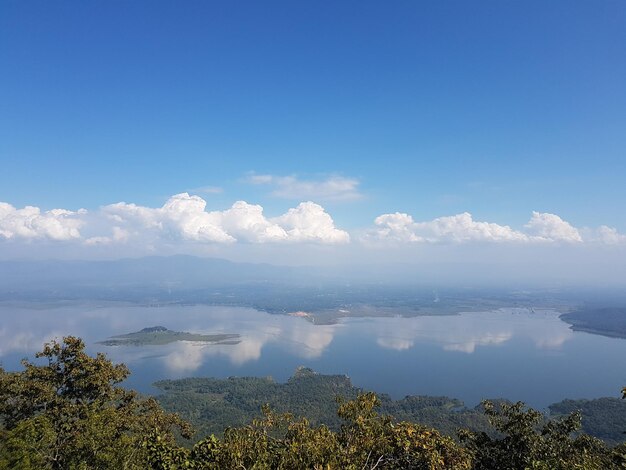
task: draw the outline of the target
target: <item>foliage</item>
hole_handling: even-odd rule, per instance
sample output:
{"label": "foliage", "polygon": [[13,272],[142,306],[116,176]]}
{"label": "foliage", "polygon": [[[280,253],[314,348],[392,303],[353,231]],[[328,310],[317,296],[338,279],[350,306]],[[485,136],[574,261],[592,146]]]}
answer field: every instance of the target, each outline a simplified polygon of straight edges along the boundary
{"label": "foliage", "polygon": [[626,428],[626,402],[617,398],[604,397],[590,400],[583,399],[579,400],[564,400],[549,407],[551,417],[563,416],[571,413],[577,411],[581,412],[582,426],[581,430],[585,433],[601,439],[606,443],[610,445],[616,445],[620,443],[624,440],[624,431]]}
{"label": "foliage", "polygon": [[495,438],[483,433],[474,433],[467,431],[460,433],[461,441],[474,455],[474,469],[479,470],[515,470],[519,469],[564,470],[568,469],[601,470],[612,468],[613,462],[611,453],[602,441],[586,435],[575,435],[580,428],[581,415],[577,412],[573,413],[562,419],[546,422],[540,412],[525,407],[523,403],[502,403],[496,404],[485,400],[483,407],[493,426],[501,435]]}
{"label": "foliage", "polygon": [[[225,428],[243,425],[260,416],[261,405],[268,403],[274,411],[305,417],[315,426],[323,424],[336,431],[340,429],[342,422],[336,412],[335,398],[355,399],[362,390],[354,386],[346,375],[320,375],[310,369],[300,367],[286,383],[278,383],[270,378],[254,377],[232,377],[227,379],[205,378],[193,378],[159,381],[155,385],[164,392],[156,398],[166,410],[180,414],[183,418],[191,422],[201,436],[213,434],[220,436]],[[477,431],[489,431],[490,427],[487,419],[481,410],[466,409],[461,401],[446,397],[412,396],[399,400],[393,400],[386,394],[379,395],[381,413],[394,416],[398,420],[418,422],[453,436],[459,428],[468,428]]]}
{"label": "foliage", "polygon": [[156,436],[149,444],[151,463],[154,469],[167,470],[175,468],[212,469],[309,469],[409,469],[440,470],[449,469],[468,470],[472,467],[470,455],[450,438],[441,435],[437,431],[407,422],[395,423],[388,417],[379,415],[374,409],[380,402],[374,394],[366,393],[340,405],[338,413],[345,423],[339,432],[330,431],[326,426],[312,427],[306,419],[295,419],[291,414],[275,414],[267,406],[263,409],[264,417],[253,421],[250,425],[226,430],[222,439],[212,436],[198,443],[190,450],[166,445]]}
{"label": "foliage", "polygon": [[[248,424],[227,428],[221,437],[211,435],[188,447],[181,446],[174,437],[175,432],[188,439],[190,428],[175,415],[164,412],[154,399],[145,399],[119,386],[129,373],[125,366],[112,364],[102,353],[93,358],[86,354],[82,340],[67,336],[63,341],[47,344],[37,357],[43,364],[23,361],[24,371],[17,372],[0,371],[0,469],[63,469],[76,470],[99,469],[211,470],[216,469],[329,469],[500,470],[603,470],[626,468],[626,443],[610,449],[601,441],[580,432],[582,414],[577,411],[550,422],[538,411],[526,407],[523,403],[483,402],[481,411],[492,427],[487,431],[460,431],[460,442],[429,427],[379,413],[385,401],[374,394],[356,391],[345,377],[329,376],[321,381],[310,369],[301,369],[290,381],[295,388],[320,386],[325,392],[343,390],[347,396],[338,398],[337,427],[333,428],[261,405],[262,415]],[[254,390],[273,391],[275,384],[271,379],[248,379],[234,382],[257,401],[241,400],[238,405],[250,408],[259,402]],[[397,411],[405,414],[414,409],[456,406],[456,402],[443,398],[423,399],[398,400]],[[215,382],[194,381],[193,385],[202,388],[207,396],[220,399]],[[182,393],[188,384],[175,381],[162,384]],[[315,402],[309,402],[304,408],[315,406]]]}
{"label": "foliage", "polygon": [[73,337],[65,337],[61,343],[54,341],[46,345],[36,357],[45,361],[44,365],[23,361],[24,370],[20,372],[7,372],[0,369],[0,417],[3,432],[0,436],[0,468],[24,469],[143,468],[146,453],[141,444],[148,432],[155,429],[172,441],[174,428],[178,427],[182,433],[188,434],[188,426],[173,415],[165,413],[154,399],[140,399],[136,393],[117,386],[130,374],[125,365],[113,365],[102,353],[93,358],[85,353],[83,340]]}

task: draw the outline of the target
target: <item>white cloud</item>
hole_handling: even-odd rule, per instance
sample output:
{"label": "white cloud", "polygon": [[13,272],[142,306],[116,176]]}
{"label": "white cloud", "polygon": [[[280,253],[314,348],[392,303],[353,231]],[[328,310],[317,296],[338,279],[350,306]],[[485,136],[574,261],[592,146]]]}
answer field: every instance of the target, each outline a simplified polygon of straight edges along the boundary
{"label": "white cloud", "polygon": [[504,226],[493,223],[473,221],[472,215],[466,212],[458,215],[437,218],[431,221],[423,222],[415,222],[410,215],[401,213],[381,215],[375,219],[376,229],[369,235],[379,239],[385,239],[402,242],[421,242],[436,243],[447,242],[458,243],[474,241],[487,242],[527,241],[528,237],[524,234],[514,230],[508,226]]}
{"label": "white cloud", "polygon": [[232,242],[236,239],[228,234],[221,226],[219,213],[215,212],[205,212],[206,201],[198,196],[191,196],[187,193],[182,193],[173,196],[166,202],[162,208],[155,210],[160,222],[162,228],[174,236],[179,236],[184,239],[208,242]]}
{"label": "white cloud", "polygon": [[160,234],[172,239],[193,240],[191,241],[227,243],[236,241],[233,237],[224,231],[220,224],[220,218],[218,214],[205,211],[206,202],[198,196],[190,196],[187,192],[172,196],[161,208],[150,208],[122,202],[103,207],[103,212],[111,217],[114,221],[128,225],[140,233],[145,229],[156,231]]}
{"label": "white cloud", "polygon": [[264,174],[252,174],[246,178],[247,183],[258,185],[270,185],[275,189],[271,192],[272,196],[288,199],[312,199],[332,201],[345,201],[358,199],[363,196],[358,189],[360,182],[354,178],[348,178],[340,176],[332,176],[319,180],[306,180],[300,179],[295,176],[280,176]]}
{"label": "white cloud", "polygon": [[592,235],[583,237],[581,231],[555,214],[534,212],[523,230],[516,230],[507,225],[474,220],[471,214],[466,212],[452,216],[440,217],[426,222],[415,222],[409,214],[397,213],[383,214],[374,220],[375,227],[366,234],[364,241],[377,241],[439,243],[491,242],[500,243],[561,243],[576,244],[584,242],[610,244],[626,243],[626,236],[618,233],[616,229],[605,226],[589,231]]}
{"label": "white cloud", "polygon": [[512,229],[508,226],[504,226],[493,223],[473,221],[472,215],[466,212],[455,216],[441,217],[429,222],[421,223],[416,224],[418,232],[425,233],[425,238],[429,241],[447,241],[456,242],[479,241],[491,241],[495,242],[512,241],[525,241],[527,236]]}
{"label": "white cloud", "polygon": [[330,215],[319,205],[309,202],[302,203],[281,216],[271,219],[264,217],[262,206],[249,204],[244,201],[236,201],[231,208],[224,211],[206,212],[206,202],[198,196],[182,193],[173,196],[160,208],[150,208],[124,203],[115,204],[104,207],[103,211],[117,223],[125,223],[139,232],[143,229],[152,231],[170,238],[202,242],[227,243],[242,241],[255,243],[276,242],[312,242],[333,244],[349,242],[349,233],[336,228]]}
{"label": "white cloud", "polygon": [[608,245],[615,245],[626,244],[626,235],[621,234],[614,228],[602,225],[590,236],[590,239],[597,242]]}
{"label": "white cloud", "polygon": [[[127,251],[140,246],[142,250],[175,252],[189,250],[226,250],[220,246],[238,243],[251,244],[290,244],[305,243],[335,245],[350,243],[351,238],[349,233],[336,227],[333,219],[322,206],[310,201],[301,203],[274,217],[266,215],[262,206],[238,200],[225,210],[207,210],[207,202],[201,196],[182,193],[171,196],[161,207],[149,207],[123,202],[107,205],[96,211],[55,209],[46,211],[30,205],[19,210],[7,203],[0,202],[0,240],[30,241],[34,240],[77,241],[85,248],[127,244]],[[378,244],[382,246],[409,244],[500,244],[537,245],[626,246],[626,235],[606,225],[595,228],[575,227],[555,214],[533,212],[529,221],[519,229],[506,225],[485,221],[478,221],[468,212],[418,222],[409,214],[397,212],[384,214],[375,218],[374,226],[358,237],[367,244]],[[272,180],[272,175],[252,175],[261,181]]]}
{"label": "white cloud", "polygon": [[376,218],[374,222],[377,227],[373,234],[376,238],[385,239],[401,242],[414,242],[425,241],[422,237],[417,234],[416,225],[411,216],[407,214],[398,212],[391,214],[384,214]]}
{"label": "white cloud", "polygon": [[65,240],[78,239],[81,235],[79,229],[83,222],[77,217],[87,212],[83,210],[75,212],[62,209],[54,209],[43,212],[37,207],[27,206],[21,209],[17,209],[9,204],[0,202],[0,237],[7,239],[36,239]]}
{"label": "white cloud", "polygon": [[228,232],[236,237],[248,241],[255,242],[283,241],[288,239],[288,234],[282,227],[269,221],[263,214],[263,210],[262,206],[249,204],[244,201],[236,201],[231,208],[220,213],[221,222]]}
{"label": "white cloud", "polygon": [[329,214],[325,212],[323,207],[312,202],[304,202],[299,204],[296,208],[289,209],[285,214],[272,220],[285,228],[290,240],[296,241],[328,243],[332,244],[349,242],[350,238],[347,232],[335,228],[333,220]]}
{"label": "white cloud", "polygon": [[[330,244],[347,243],[350,238],[348,233],[335,227],[333,219],[320,205],[310,202],[304,202],[277,217],[271,218],[266,217],[262,206],[240,201],[235,202],[229,209],[222,211],[206,211],[206,200],[199,196],[182,193],[170,197],[162,207],[152,208],[124,202],[107,205],[96,212],[88,214],[83,210],[76,212],[59,209],[43,212],[37,207],[28,206],[19,210],[6,203],[0,203],[0,239],[38,239],[65,240],[78,239],[86,246],[103,246],[141,240],[142,245],[159,247],[159,242],[188,241],[207,244],[230,244],[235,242],[262,243],[296,243],[300,242]],[[85,227],[86,237],[82,237],[80,227]]]}
{"label": "white cloud", "polygon": [[534,211],[530,220],[525,226],[533,237],[539,241],[550,241],[548,242],[560,241],[578,243],[583,241],[581,236],[578,230],[555,214],[545,213],[540,213]]}

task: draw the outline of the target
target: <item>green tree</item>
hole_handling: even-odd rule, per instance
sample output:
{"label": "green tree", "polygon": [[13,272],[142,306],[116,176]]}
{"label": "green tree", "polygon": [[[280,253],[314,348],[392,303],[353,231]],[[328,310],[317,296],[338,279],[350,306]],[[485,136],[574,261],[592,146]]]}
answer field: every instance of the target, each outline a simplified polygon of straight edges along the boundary
{"label": "green tree", "polygon": [[151,463],[154,469],[167,470],[184,468],[205,469],[345,469],[350,470],[365,469],[466,470],[471,469],[471,456],[450,438],[441,435],[437,431],[407,422],[395,423],[388,417],[380,416],[375,409],[379,403],[375,393],[366,393],[340,405],[338,415],[346,421],[339,432],[333,432],[325,426],[311,427],[307,419],[295,419],[291,414],[275,414],[267,407],[263,408],[264,417],[253,421],[250,425],[225,430],[222,440],[212,436],[197,443],[190,451],[166,443],[158,436],[153,436],[148,445]]}
{"label": "green tree", "polygon": [[498,434],[495,438],[483,432],[475,433],[463,430],[460,434],[461,441],[474,456],[474,469],[479,470],[524,470],[528,469],[547,470],[603,470],[615,468],[611,453],[603,442],[587,435],[577,433],[581,426],[581,417],[579,413],[573,413],[563,419],[547,421],[540,412],[526,407],[523,402],[511,403],[495,403],[486,400],[483,404],[484,411]]}
{"label": "green tree", "polygon": [[177,429],[187,435],[190,428],[175,415],[164,413],[154,399],[142,399],[135,393],[117,385],[129,376],[128,368],[121,364],[114,365],[102,353],[93,358],[85,352],[85,345],[81,339],[69,336],[61,342],[54,341],[46,345],[35,357],[44,361],[43,365],[23,360],[24,371],[8,372],[0,369],[0,421],[2,425],[0,436],[0,469],[81,469],[112,468],[123,469],[146,468],[147,451],[142,444],[150,432],[157,432],[173,443],[173,431]]}
{"label": "green tree", "polygon": [[329,469],[498,470],[592,470],[626,468],[625,445],[610,450],[600,441],[579,432],[581,415],[575,412],[562,419],[547,421],[543,415],[519,402],[514,404],[483,402],[483,410],[494,429],[493,433],[462,431],[460,437],[462,445],[430,428],[379,414],[380,399],[373,393],[361,393],[352,400],[339,402],[338,415],[343,424],[337,432],[323,425],[313,426],[306,419],[273,412],[267,405],[262,407],[263,416],[244,426],[227,428],[221,439],[213,436],[203,439],[190,449],[176,443],[175,432],[188,438],[190,428],[175,415],[165,413],[153,399],[144,399],[118,385],[130,374],[126,366],[113,364],[103,355],[89,356],[81,339],[67,336],[62,342],[48,343],[37,356],[39,363],[23,361],[24,370],[19,372],[0,371],[0,470],[17,469],[83,470],[92,469],[216,470],[247,469]]}

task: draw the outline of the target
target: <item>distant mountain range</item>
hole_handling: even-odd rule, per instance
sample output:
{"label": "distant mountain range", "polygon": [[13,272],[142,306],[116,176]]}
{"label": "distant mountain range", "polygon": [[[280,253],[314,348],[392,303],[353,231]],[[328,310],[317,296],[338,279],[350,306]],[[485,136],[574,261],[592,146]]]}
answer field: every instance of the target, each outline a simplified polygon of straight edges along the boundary
{"label": "distant mountain range", "polygon": [[[222,259],[178,255],[165,257],[156,256],[105,261],[69,261],[63,260],[29,261],[0,261],[0,282],[3,289],[12,288],[25,288],[37,286],[90,287],[95,286],[99,287],[129,285],[144,286],[149,285],[174,286],[183,284],[189,287],[228,285],[245,282],[263,282],[272,281],[285,282],[293,279],[296,268],[276,266],[267,264],[237,263]],[[302,275],[305,270],[300,270],[298,276]]]}

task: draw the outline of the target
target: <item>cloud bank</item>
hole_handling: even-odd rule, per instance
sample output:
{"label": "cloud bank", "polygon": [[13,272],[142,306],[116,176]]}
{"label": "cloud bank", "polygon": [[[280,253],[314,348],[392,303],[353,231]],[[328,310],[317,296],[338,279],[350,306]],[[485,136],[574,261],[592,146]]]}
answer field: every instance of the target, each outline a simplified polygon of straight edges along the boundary
{"label": "cloud bank", "polygon": [[235,202],[229,209],[222,211],[206,211],[206,200],[198,196],[182,193],[172,196],[161,208],[150,208],[122,202],[102,207],[101,212],[126,234],[135,234],[147,231],[173,241],[179,240],[206,243],[230,243],[241,242],[254,243],[299,242],[329,244],[340,244],[349,242],[350,238],[348,233],[335,227],[334,221],[321,205],[310,202],[304,202],[275,218],[268,218],[264,215],[262,206],[240,201]]}
{"label": "cloud bank", "polygon": [[[475,244],[501,246],[626,246],[626,235],[620,233],[614,228],[604,225],[596,228],[576,227],[556,214],[533,212],[527,223],[518,228],[492,222],[475,220],[469,212],[417,222],[410,214],[397,212],[383,214],[375,218],[373,225],[352,235],[337,226],[330,214],[319,204],[309,201],[300,203],[277,216],[268,216],[261,205],[240,200],[223,210],[209,210],[205,199],[197,195],[182,193],[171,196],[161,207],[150,207],[124,202],[107,205],[94,211],[57,209],[45,211],[31,205],[20,209],[0,201],[0,241],[15,247],[18,242],[31,247],[40,242],[49,246],[61,241],[66,246],[80,245],[86,250],[104,246],[127,246],[126,254],[134,247],[140,252],[157,252],[165,246],[169,253],[193,251],[193,247],[211,247],[248,245],[252,251],[255,245],[277,246],[298,244],[336,246],[350,243],[363,252],[372,246],[455,245],[462,246]],[[297,247],[291,253],[303,253]]]}
{"label": "cloud bank", "polygon": [[378,216],[374,222],[374,228],[366,232],[363,239],[367,242],[422,243],[445,243],[460,244],[473,242],[486,243],[521,243],[525,244],[540,243],[564,243],[568,244],[597,243],[614,245],[626,242],[626,237],[613,228],[602,226],[597,229],[578,229],[555,214],[534,212],[526,225],[520,230],[516,230],[507,225],[474,220],[471,214],[467,212],[451,216],[440,217],[426,222],[415,222],[411,215],[397,212]]}
{"label": "cloud bank", "polygon": [[30,240],[45,239],[61,241],[66,240],[77,239],[81,237],[79,229],[84,223],[78,218],[87,212],[83,210],[75,212],[62,209],[54,209],[43,212],[37,207],[27,206],[21,209],[17,209],[8,203],[0,202],[0,238],[9,239],[26,239]]}

